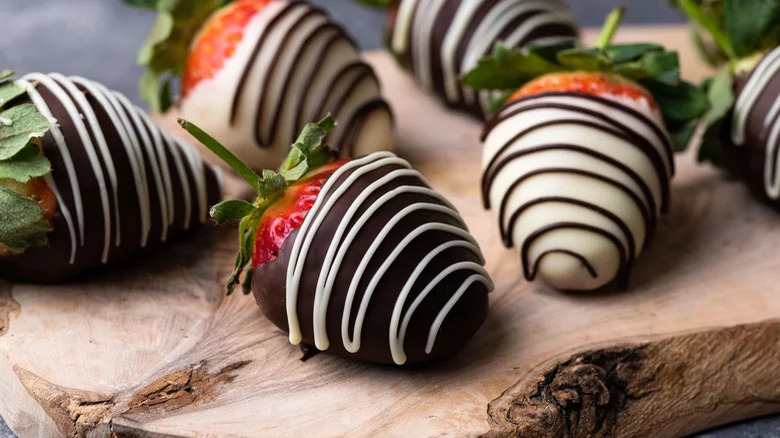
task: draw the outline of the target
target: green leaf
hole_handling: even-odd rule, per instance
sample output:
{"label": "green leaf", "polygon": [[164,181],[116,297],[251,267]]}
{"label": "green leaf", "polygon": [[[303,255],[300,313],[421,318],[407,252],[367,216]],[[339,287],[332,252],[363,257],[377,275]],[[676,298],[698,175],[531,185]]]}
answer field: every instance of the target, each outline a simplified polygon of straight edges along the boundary
{"label": "green leaf", "polygon": [[316,124],[311,123],[306,125],[293,145],[286,159],[280,167],[279,172],[287,181],[295,181],[299,179],[311,169],[319,167],[335,158],[334,152],[324,145],[325,138],[331,130],[335,128],[336,123],[331,115],[328,115]]}
{"label": "green leaf", "polygon": [[716,45],[730,58],[735,58],[735,51],[729,36],[724,28],[723,11],[719,6],[720,1],[707,1],[706,3],[701,0],[671,0],[671,3],[682,11],[689,19],[708,32],[712,37]]}
{"label": "green leaf", "polygon": [[499,43],[495,48],[492,56],[481,59],[475,68],[464,76],[463,82],[470,87],[479,90],[502,90],[517,89],[530,80],[544,74],[559,71],[561,68],[528,48],[510,51],[506,47]]}
{"label": "green leaf", "polygon": [[4,107],[7,103],[11,101],[24,94],[25,94],[25,88],[12,81],[7,81],[0,84],[0,108]]}
{"label": "green leaf", "polygon": [[251,169],[215,139],[203,131],[194,124],[183,119],[179,118],[177,121],[183,128],[226,163],[253,188],[256,192],[260,193],[261,189],[261,182],[259,177],[255,171]]}
{"label": "green leaf", "polygon": [[724,67],[718,73],[707,85],[706,90],[709,103],[709,110],[704,114],[704,119],[709,126],[722,119],[726,118],[733,107],[735,102],[735,97],[733,89],[733,80],[729,67]]}
{"label": "green leaf", "polygon": [[776,0],[723,0],[723,17],[726,31],[732,44],[734,54],[738,57],[744,57],[762,49],[761,44],[763,36],[780,23],[780,1]]}
{"label": "green leaf", "polygon": [[596,71],[602,71],[606,68],[611,65],[611,61],[604,50],[595,48],[575,48],[560,52],[557,56],[558,63],[567,69],[573,70]]}
{"label": "green leaf", "polygon": [[15,74],[14,72],[8,69],[4,69],[0,70],[0,81],[3,81],[11,77]]}
{"label": "green leaf", "polygon": [[6,187],[0,186],[0,242],[15,252],[20,253],[31,246],[39,246],[47,243],[47,234],[50,230],[50,226],[44,215],[44,209],[33,200],[20,195]]}
{"label": "green leaf", "polygon": [[155,110],[161,111],[170,106],[169,100],[171,96],[170,91],[172,87],[171,81],[184,73],[191,43],[194,37],[206,20],[214,13],[233,0],[156,0],[132,0],[133,3],[149,4],[156,3],[158,16],[145,42],[139,51],[137,59],[139,65],[148,67],[139,84],[141,95]]}
{"label": "green leaf", "polygon": [[37,138],[43,137],[49,128],[49,120],[37,111],[34,105],[28,104],[23,104],[8,109],[0,113],[0,120],[4,120],[11,123],[0,123],[0,161],[6,160],[14,156],[27,146],[30,141]]}
{"label": "green leaf", "polygon": [[30,178],[41,177],[51,172],[51,165],[47,158],[39,154],[39,147],[35,144],[31,143],[21,151],[11,158],[0,162],[0,179],[11,179],[23,183],[29,182]]}
{"label": "green leaf", "polygon": [[652,52],[644,54],[639,60],[615,65],[611,71],[633,80],[651,79],[664,84],[672,86],[676,86],[680,81],[680,71],[678,55],[676,52]]}
{"label": "green leaf", "polygon": [[709,108],[709,103],[705,94],[701,89],[687,82],[681,81],[678,85],[674,86],[655,81],[640,81],[641,84],[650,91],[658,104],[663,115],[667,122],[686,122],[691,120],[700,118]]}
{"label": "green leaf", "polygon": [[122,0],[125,5],[132,7],[147,9],[156,9],[159,0]]}
{"label": "green leaf", "polygon": [[612,62],[617,64],[635,61],[652,52],[664,52],[664,48],[656,44],[638,43],[640,44],[631,44],[611,45],[604,48],[603,50]]}
{"label": "green leaf", "polygon": [[213,206],[210,211],[210,216],[216,223],[221,224],[228,222],[238,221],[251,214],[256,208],[253,204],[242,200],[229,200]]}
{"label": "green leaf", "polygon": [[394,0],[355,0],[360,4],[371,7],[386,9],[390,7]]}
{"label": "green leaf", "polygon": [[272,170],[264,170],[262,173],[261,183],[259,193],[260,198],[270,200],[283,191],[287,186],[287,180],[279,173]]}

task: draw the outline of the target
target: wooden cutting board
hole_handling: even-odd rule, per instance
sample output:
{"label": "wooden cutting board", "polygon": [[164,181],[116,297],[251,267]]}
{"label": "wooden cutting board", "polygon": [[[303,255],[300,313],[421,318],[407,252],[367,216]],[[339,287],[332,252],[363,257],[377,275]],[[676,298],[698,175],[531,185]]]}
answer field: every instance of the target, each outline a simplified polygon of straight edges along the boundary
{"label": "wooden cutting board", "polygon": [[[64,286],[0,285],[0,413],[19,437],[60,436],[465,436],[578,437],[679,436],[735,420],[780,410],[780,214],[755,202],[740,183],[724,180],[710,168],[697,166],[690,155],[680,157],[671,213],[661,223],[654,246],[637,261],[629,290],[576,295],[560,293],[523,280],[518,254],[501,246],[494,219],[479,204],[479,123],[444,110],[431,98],[420,93],[385,53],[373,53],[368,58],[377,67],[397,117],[400,153],[411,160],[460,210],[483,249],[496,286],[487,323],[461,355],[451,361],[414,369],[372,366],[322,354],[301,363],[299,351],[261,315],[250,296],[223,297],[221,283],[231,267],[236,235],[230,227],[201,233],[140,260]],[[695,61],[682,28],[633,28],[622,31],[621,40],[652,39],[683,50],[685,77],[696,81],[707,71]],[[240,182],[228,177],[228,191],[241,191]]]}

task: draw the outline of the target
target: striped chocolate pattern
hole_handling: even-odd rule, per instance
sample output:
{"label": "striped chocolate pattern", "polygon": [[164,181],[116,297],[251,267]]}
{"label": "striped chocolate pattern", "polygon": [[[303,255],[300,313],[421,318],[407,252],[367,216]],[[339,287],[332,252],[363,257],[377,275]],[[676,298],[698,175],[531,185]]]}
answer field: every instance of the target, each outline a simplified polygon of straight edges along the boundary
{"label": "striped chocolate pattern", "polygon": [[340,122],[330,137],[329,144],[340,151],[342,158],[363,155],[374,151],[393,149],[392,115],[386,102],[381,98],[380,85],[371,67],[361,61],[354,42],[321,10],[301,1],[279,0],[269,3],[251,19],[235,52],[212,78],[202,81],[182,100],[181,107],[184,117],[195,122],[222,142],[244,161],[255,168],[272,168],[280,164],[300,129],[308,122],[319,120],[329,112]]}
{"label": "striped chocolate pattern", "polygon": [[10,276],[28,277],[36,281],[57,280],[92,267],[124,259],[141,249],[167,240],[207,221],[208,207],[221,197],[220,172],[205,165],[195,150],[172,137],[151,121],[141,109],[134,107],[126,97],[90,80],[79,77],[68,77],[55,73],[47,74],[31,73],[17,82],[26,88],[29,99],[41,113],[53,121],[49,132],[43,139],[43,152],[52,164],[52,171],[45,180],[56,196],[58,207],[49,247],[32,249],[22,255],[0,262],[19,265],[19,272]]}
{"label": "striped chocolate pattern", "polygon": [[492,97],[489,92],[476,92],[462,85],[459,78],[475,67],[478,60],[491,52],[495,43],[501,41],[509,48],[519,48],[534,43],[573,40],[577,38],[577,28],[565,3],[558,0],[401,0],[391,38],[391,49],[413,73],[419,84],[425,89],[434,91],[444,99],[448,106],[468,111],[481,118],[485,116],[486,109]]}
{"label": "striped chocolate pattern", "polygon": [[502,239],[507,247],[516,246],[520,250],[525,277],[530,281],[539,275],[552,286],[566,290],[593,290],[605,285],[616,278],[625,287],[633,261],[650,241],[659,214],[669,207],[669,182],[674,172],[672,148],[659,113],[645,102],[564,92],[553,92],[519,99],[506,105],[486,127],[484,143],[482,190],[485,207],[497,210]]}
{"label": "striped chocolate pattern", "polygon": [[774,201],[780,200],[780,160],[778,155],[780,148],[780,47],[777,47],[766,55],[758,64],[747,79],[736,101],[733,118],[732,139],[734,144],[746,150],[748,157],[760,157],[760,159],[748,159],[748,178],[757,182],[756,186],[762,186],[767,197]]}
{"label": "striped chocolate pattern", "polygon": [[[487,293],[493,289],[480,249],[455,208],[428,185],[424,178],[405,161],[388,152],[378,152],[345,164],[328,180],[300,229],[285,242],[284,255],[286,292],[284,318],[268,316],[288,332],[292,344],[304,342],[341,355],[369,361],[401,364],[425,361],[459,350],[481,325],[487,314]],[[268,282],[268,277],[255,276],[255,283]]]}

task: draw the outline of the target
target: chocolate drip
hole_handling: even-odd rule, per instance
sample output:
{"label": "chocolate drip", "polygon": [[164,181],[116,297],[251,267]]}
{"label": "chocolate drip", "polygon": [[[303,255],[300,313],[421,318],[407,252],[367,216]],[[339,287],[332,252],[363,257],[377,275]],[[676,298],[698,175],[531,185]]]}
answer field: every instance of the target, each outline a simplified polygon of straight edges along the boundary
{"label": "chocolate drip", "polygon": [[[205,222],[208,206],[218,202],[221,195],[220,181],[216,171],[204,165],[194,150],[167,135],[158,127],[150,122],[142,111],[129,105],[124,97],[110,91],[101,85],[85,79],[54,74],[49,75],[31,74],[18,82],[28,88],[28,98],[43,114],[58,120],[42,140],[42,151],[52,164],[52,172],[47,182],[56,195],[58,203],[48,247],[31,248],[22,255],[0,258],[0,279],[42,282],[58,282],[92,268],[129,259],[144,249],[153,247]],[[168,181],[156,177],[163,171],[171,176]],[[159,139],[154,145],[149,138]]]}

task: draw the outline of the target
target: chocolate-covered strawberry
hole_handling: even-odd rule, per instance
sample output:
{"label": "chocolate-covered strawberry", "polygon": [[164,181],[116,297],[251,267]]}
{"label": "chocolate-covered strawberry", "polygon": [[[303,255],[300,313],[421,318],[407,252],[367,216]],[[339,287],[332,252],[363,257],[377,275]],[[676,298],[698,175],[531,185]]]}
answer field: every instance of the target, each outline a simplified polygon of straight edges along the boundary
{"label": "chocolate-covered strawberry", "polygon": [[514,52],[498,45],[493,58],[485,58],[466,78],[467,83],[480,89],[498,90],[510,96],[484,129],[482,192],[485,206],[496,210],[504,244],[520,250],[525,277],[530,281],[538,276],[553,287],[565,290],[595,290],[617,279],[620,286],[626,286],[633,261],[650,242],[659,214],[669,206],[669,183],[674,173],[673,142],[667,131],[666,124],[680,130],[672,137],[682,145],[687,141],[688,129],[703,110],[703,98],[694,86],[680,81],[677,54],[651,44],[613,45],[609,43],[622,15],[621,9],[611,15],[597,47],[592,49],[573,49],[551,52],[536,48]]}
{"label": "chocolate-covered strawberry", "polygon": [[702,4],[688,0],[674,0],[675,4],[697,25],[701,32],[708,32],[714,45],[725,60],[718,75],[704,82],[711,104],[710,109],[703,119],[706,128],[699,154],[700,160],[707,160],[740,175],[758,197],[780,208],[780,128],[780,1],[744,0],[715,0]]}
{"label": "chocolate-covered strawberry", "polygon": [[246,163],[256,169],[276,167],[284,160],[290,144],[307,121],[319,119],[331,112],[343,122],[331,134],[329,140],[343,158],[393,148],[393,119],[387,103],[382,99],[378,80],[371,67],[361,60],[355,44],[322,10],[302,1],[284,0],[251,0],[221,1],[180,0],[154,2],[159,13],[158,21],[138,59],[149,67],[141,82],[142,95],[158,110],[165,110],[171,103],[172,79],[182,77],[178,104],[181,114],[206,129]]}
{"label": "chocolate-covered strawberry", "polygon": [[328,117],[318,124],[307,125],[279,172],[265,171],[259,177],[220,145],[187,121],[181,124],[227,162],[259,193],[256,202],[227,201],[212,208],[212,217],[219,222],[240,220],[240,251],[227,290],[238,284],[245,266],[251,266],[242,283],[246,292],[252,290],[262,311],[279,328],[289,333],[289,341],[350,358],[380,363],[411,364],[440,358],[458,352],[480,327],[487,316],[488,293],[493,288],[479,248],[454,207],[427,184],[421,174],[390,152],[378,152],[350,161],[333,161],[333,153],[322,142],[335,123]]}
{"label": "chocolate-covered strawberry", "polygon": [[140,251],[171,239],[207,221],[208,206],[221,198],[220,173],[204,164],[195,150],[170,136],[123,96],[87,79],[56,74],[32,73],[15,82],[6,75],[0,82],[0,251],[0,279],[45,282],[60,281],[89,269],[130,258]]}
{"label": "chocolate-covered strawberry", "polygon": [[363,3],[375,6],[383,6],[389,8],[388,37],[388,46],[402,65],[413,73],[417,81],[422,87],[439,95],[448,106],[467,111],[482,119],[488,113],[491,96],[489,92],[477,92],[461,84],[461,77],[476,66],[479,59],[489,54],[495,44],[500,41],[506,46],[517,49],[538,43],[573,47],[577,40],[578,30],[567,5],[561,0],[506,0],[502,1],[486,0],[467,1],[455,0],[359,0]]}

